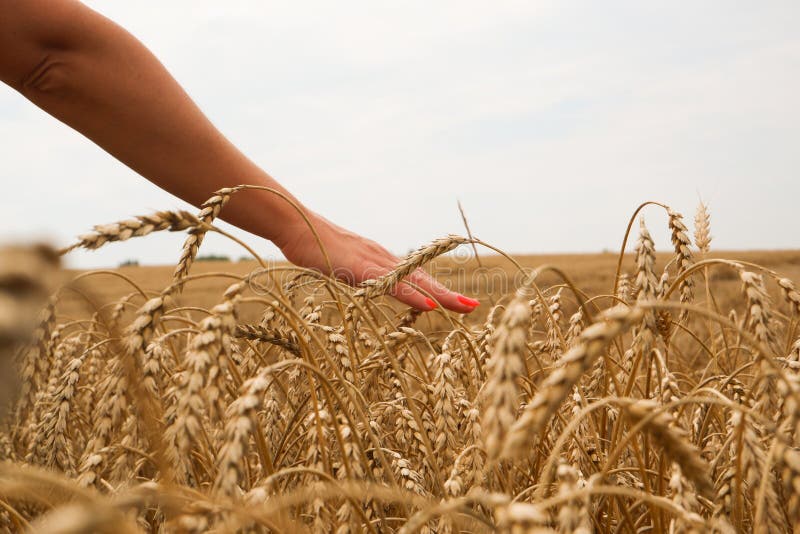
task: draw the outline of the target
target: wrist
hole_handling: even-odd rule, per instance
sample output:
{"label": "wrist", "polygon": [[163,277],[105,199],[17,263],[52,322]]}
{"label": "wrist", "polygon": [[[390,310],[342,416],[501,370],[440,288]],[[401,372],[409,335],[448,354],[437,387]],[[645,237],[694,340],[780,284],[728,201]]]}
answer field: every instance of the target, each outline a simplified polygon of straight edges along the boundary
{"label": "wrist", "polygon": [[[274,243],[278,248],[282,249],[295,240],[300,232],[308,227],[304,218],[313,218],[314,214],[303,205],[287,191],[273,183],[263,183],[264,187],[269,187],[272,191],[255,189],[243,192],[233,196],[224,214],[228,221]],[[250,183],[259,183],[256,179]]]}
{"label": "wrist", "polygon": [[295,246],[298,242],[303,240],[312,235],[310,227],[319,228],[319,216],[313,212],[299,205],[302,214],[296,209],[285,202],[287,210],[274,220],[273,229],[268,237],[279,249],[283,250]]}

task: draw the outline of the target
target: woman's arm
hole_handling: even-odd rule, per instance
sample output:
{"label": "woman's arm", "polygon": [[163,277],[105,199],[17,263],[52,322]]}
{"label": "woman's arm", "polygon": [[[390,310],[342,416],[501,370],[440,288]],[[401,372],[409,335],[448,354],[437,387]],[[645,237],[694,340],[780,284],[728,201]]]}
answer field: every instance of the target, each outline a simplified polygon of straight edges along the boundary
{"label": "woman's arm", "polygon": [[[336,272],[349,272],[349,282],[356,283],[391,269],[397,259],[376,243],[346,231],[309,211],[275,180],[246,157],[215,128],[151,52],[124,29],[79,2],[70,0],[0,0],[0,78],[48,113],[77,130],[151,182],[197,206],[217,189],[242,183],[263,185],[280,191],[299,205],[316,226]],[[274,242],[291,261],[301,266],[329,271],[316,244],[299,214],[287,202],[268,192],[249,191],[232,197],[222,217],[231,223]],[[421,273],[413,275],[411,280],[433,294],[445,307],[461,312],[470,312],[478,302],[453,293]],[[407,289],[396,295],[401,301],[424,310],[434,307],[422,294]]]}
{"label": "woman's arm", "polygon": [[[286,191],[240,152],[213,126],[161,64],[140,42],[122,28],[78,2],[61,0],[0,0],[0,77],[42,109],[85,135],[138,173],[170,192],[198,206],[216,189],[238,183],[255,183]],[[259,195],[244,195],[232,201],[226,215],[230,222],[272,240],[280,238],[281,221],[293,221],[297,216],[290,207],[263,192]],[[242,204],[248,196],[252,201],[250,206]]]}

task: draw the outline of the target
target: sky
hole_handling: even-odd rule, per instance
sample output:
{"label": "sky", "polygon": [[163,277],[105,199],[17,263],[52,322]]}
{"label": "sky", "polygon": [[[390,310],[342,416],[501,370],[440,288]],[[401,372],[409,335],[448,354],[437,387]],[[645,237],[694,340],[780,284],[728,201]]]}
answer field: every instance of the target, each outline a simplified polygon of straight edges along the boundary
{"label": "sky", "polygon": [[[86,3],[131,31],[157,55],[217,127],[248,155],[315,211],[402,254],[447,233],[464,233],[456,202],[462,202],[474,235],[510,253],[587,252],[618,249],[630,215],[642,201],[658,200],[685,214],[689,224],[700,197],[710,205],[714,249],[800,248],[796,220],[800,155],[800,2],[556,2],[514,1],[298,2],[181,0],[125,2],[93,0]],[[188,205],[147,182],[79,134],[44,113],[8,87],[0,85],[0,169],[5,197],[0,215],[0,242],[45,238],[63,246],[93,226],[160,209],[187,209]],[[68,264],[75,267],[113,266],[128,258],[147,264],[172,264],[177,260],[183,236],[166,233],[69,255]],[[670,248],[663,209],[649,208],[643,214],[660,250]],[[200,252],[242,256],[240,246],[211,235]],[[262,254],[276,259],[280,254],[270,243],[244,232],[235,231]]]}

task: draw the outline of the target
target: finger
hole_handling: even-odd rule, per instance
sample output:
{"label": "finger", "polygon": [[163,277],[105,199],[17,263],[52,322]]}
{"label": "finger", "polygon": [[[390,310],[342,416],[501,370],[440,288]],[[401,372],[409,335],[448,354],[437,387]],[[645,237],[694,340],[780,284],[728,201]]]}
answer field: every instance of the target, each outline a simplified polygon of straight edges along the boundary
{"label": "finger", "polygon": [[[400,283],[387,293],[406,305],[407,305],[423,311],[430,311],[438,307],[436,301],[420,293],[408,284]],[[366,280],[378,278],[391,271],[397,263],[398,260],[386,252],[384,257],[380,259],[380,263],[376,262],[362,266],[359,271],[359,278]]]}
{"label": "finger", "polygon": [[436,301],[414,289],[410,285],[403,283],[399,283],[389,294],[401,302],[422,311],[430,311],[438,307],[438,305]]}
{"label": "finger", "polygon": [[469,313],[475,310],[480,302],[450,290],[420,269],[418,269],[408,277],[409,281],[419,287],[422,291],[430,294],[436,302],[440,304],[445,308],[460,313]]}

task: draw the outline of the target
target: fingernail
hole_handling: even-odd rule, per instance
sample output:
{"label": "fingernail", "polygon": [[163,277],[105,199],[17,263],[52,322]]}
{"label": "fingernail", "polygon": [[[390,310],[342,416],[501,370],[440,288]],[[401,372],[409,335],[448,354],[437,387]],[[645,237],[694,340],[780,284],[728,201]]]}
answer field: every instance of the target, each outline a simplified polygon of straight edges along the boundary
{"label": "fingernail", "polygon": [[438,305],[437,304],[433,299],[429,298],[426,297],[425,301],[428,306],[429,306],[429,310],[428,311],[435,309]]}
{"label": "fingernail", "polygon": [[467,306],[473,307],[477,307],[480,303],[479,301],[462,295],[458,295],[457,300],[461,303]]}

